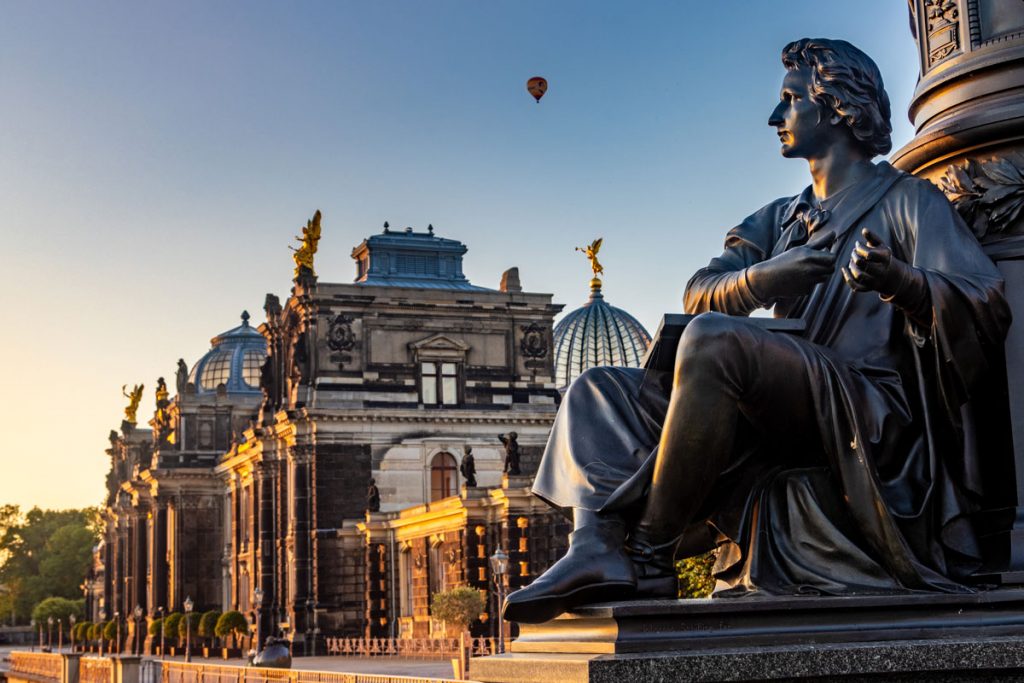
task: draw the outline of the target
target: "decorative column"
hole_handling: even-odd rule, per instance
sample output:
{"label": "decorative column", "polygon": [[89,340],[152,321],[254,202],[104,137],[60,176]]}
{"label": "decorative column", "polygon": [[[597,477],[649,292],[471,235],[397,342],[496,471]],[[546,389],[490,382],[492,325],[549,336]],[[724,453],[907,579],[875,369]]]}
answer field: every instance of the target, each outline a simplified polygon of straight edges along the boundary
{"label": "decorative column", "polygon": [[312,597],[309,592],[311,572],[310,539],[311,526],[310,505],[310,486],[311,446],[293,447],[291,472],[293,493],[292,512],[294,522],[292,527],[295,569],[295,585],[291,591],[292,599],[291,609],[294,615],[295,632],[305,631],[309,626],[306,622],[307,614],[306,600]]}
{"label": "decorative column", "polygon": [[273,623],[274,615],[273,605],[277,604],[277,597],[275,593],[274,570],[274,483],[273,470],[261,463],[255,470],[254,477],[258,508],[257,518],[258,558],[256,578],[257,584],[263,592],[263,606],[260,616],[259,633],[269,635],[276,634],[276,624]]}
{"label": "decorative column", "polygon": [[977,574],[980,581],[1009,584],[1024,582],[1024,209],[1024,2],[999,0],[913,0],[910,4],[912,32],[917,43],[921,76],[908,112],[917,132],[914,139],[892,156],[894,166],[936,183],[947,195],[1002,272],[1014,320],[1005,345],[1005,363],[994,369],[989,385],[973,396],[970,406],[976,419],[972,432],[984,464],[980,475],[986,509],[973,520],[981,541],[986,566]]}
{"label": "decorative column", "polygon": [[167,612],[171,611],[168,602],[168,574],[167,555],[168,551],[167,542],[167,501],[157,501],[155,508],[153,564],[154,598],[154,604],[150,606],[151,610],[157,607],[164,607]]}

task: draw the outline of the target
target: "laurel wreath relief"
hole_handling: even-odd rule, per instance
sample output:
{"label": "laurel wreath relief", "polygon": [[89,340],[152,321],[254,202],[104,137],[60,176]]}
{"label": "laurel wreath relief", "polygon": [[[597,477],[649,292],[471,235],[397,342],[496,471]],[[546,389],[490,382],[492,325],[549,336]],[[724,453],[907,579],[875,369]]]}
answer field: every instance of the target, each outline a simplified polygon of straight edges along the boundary
{"label": "laurel wreath relief", "polygon": [[1024,157],[1016,153],[984,161],[966,160],[949,166],[938,185],[979,239],[989,235],[1013,232],[1012,228],[1021,216],[1024,204]]}

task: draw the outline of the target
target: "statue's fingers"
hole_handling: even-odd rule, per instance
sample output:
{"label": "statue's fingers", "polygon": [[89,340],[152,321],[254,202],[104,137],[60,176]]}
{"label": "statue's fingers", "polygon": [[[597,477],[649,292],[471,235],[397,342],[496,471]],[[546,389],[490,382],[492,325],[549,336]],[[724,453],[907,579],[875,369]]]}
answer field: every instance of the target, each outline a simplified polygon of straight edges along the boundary
{"label": "statue's fingers", "polygon": [[846,267],[841,267],[841,273],[845,282],[852,290],[859,292],[865,291],[868,289],[855,280]]}
{"label": "statue's fingers", "polygon": [[862,228],[862,234],[867,242],[868,246],[875,247],[884,246],[884,241],[878,235],[868,228]]}

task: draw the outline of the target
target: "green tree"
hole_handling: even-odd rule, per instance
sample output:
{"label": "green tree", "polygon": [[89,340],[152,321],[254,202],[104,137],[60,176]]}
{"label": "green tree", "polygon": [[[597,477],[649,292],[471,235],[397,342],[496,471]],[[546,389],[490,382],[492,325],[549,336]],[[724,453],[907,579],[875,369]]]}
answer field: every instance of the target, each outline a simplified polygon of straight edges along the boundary
{"label": "green tree", "polygon": [[0,595],[0,614],[13,614],[17,623],[26,623],[35,605],[49,597],[75,598],[81,594],[80,585],[90,566],[92,549],[98,538],[97,513],[95,509],[71,510],[44,510],[34,508],[24,515],[16,505],[0,506],[0,583],[5,589]]}
{"label": "green tree", "polygon": [[198,634],[198,628],[202,615],[196,611],[182,616],[178,625],[178,634],[181,639],[189,637],[194,639]]}
{"label": "green tree", "polygon": [[471,622],[477,618],[485,609],[485,599],[481,591],[470,587],[458,587],[445,591],[433,594],[431,605],[431,616],[461,631],[466,630]]}
{"label": "green tree", "polygon": [[183,614],[179,612],[171,612],[165,619],[165,638],[173,641],[177,639],[178,635],[178,628],[183,618]]}
{"label": "green tree", "polygon": [[111,620],[106,622],[103,628],[103,636],[105,640],[112,642],[116,640],[118,636],[118,625],[115,620]]}
{"label": "green tree", "polygon": [[211,645],[213,640],[217,635],[215,632],[217,622],[221,615],[219,611],[215,610],[211,610],[202,614],[198,626],[197,631],[198,635],[208,640]]}
{"label": "green tree", "polygon": [[679,578],[679,598],[705,598],[710,596],[715,586],[716,581],[712,575],[712,569],[716,560],[715,551],[710,551],[705,554],[683,559],[676,563],[677,574]]}
{"label": "green tree", "polygon": [[105,623],[103,621],[92,624],[89,633],[89,638],[94,641],[99,641],[103,636],[104,631],[105,627]]}
{"label": "green tree", "polygon": [[31,616],[37,624],[46,624],[49,617],[54,619],[55,624],[59,620],[65,629],[70,625],[69,616],[74,615],[77,619],[83,616],[84,600],[71,600],[59,597],[50,597],[40,602],[33,608]]}
{"label": "green tree", "polygon": [[229,636],[234,636],[236,646],[239,637],[244,637],[249,631],[249,624],[244,615],[237,611],[228,611],[220,615],[215,627],[215,635],[221,638],[225,638]]}
{"label": "green tree", "polygon": [[92,623],[87,621],[79,621],[74,628],[75,642],[83,644],[91,638],[91,633]]}
{"label": "green tree", "polygon": [[148,627],[148,635],[152,637],[159,638],[163,624],[163,619],[158,618],[151,621]]}

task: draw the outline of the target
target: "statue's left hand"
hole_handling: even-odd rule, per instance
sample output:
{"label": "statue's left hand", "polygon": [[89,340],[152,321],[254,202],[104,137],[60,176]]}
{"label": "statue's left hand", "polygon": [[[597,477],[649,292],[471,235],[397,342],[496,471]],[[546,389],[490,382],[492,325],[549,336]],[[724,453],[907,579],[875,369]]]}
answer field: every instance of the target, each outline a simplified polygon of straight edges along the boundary
{"label": "statue's left hand", "polygon": [[856,241],[848,264],[841,269],[846,284],[856,292],[875,291],[885,296],[890,296],[898,291],[905,280],[911,267],[893,256],[892,250],[877,235],[867,228],[862,228],[864,242]]}

